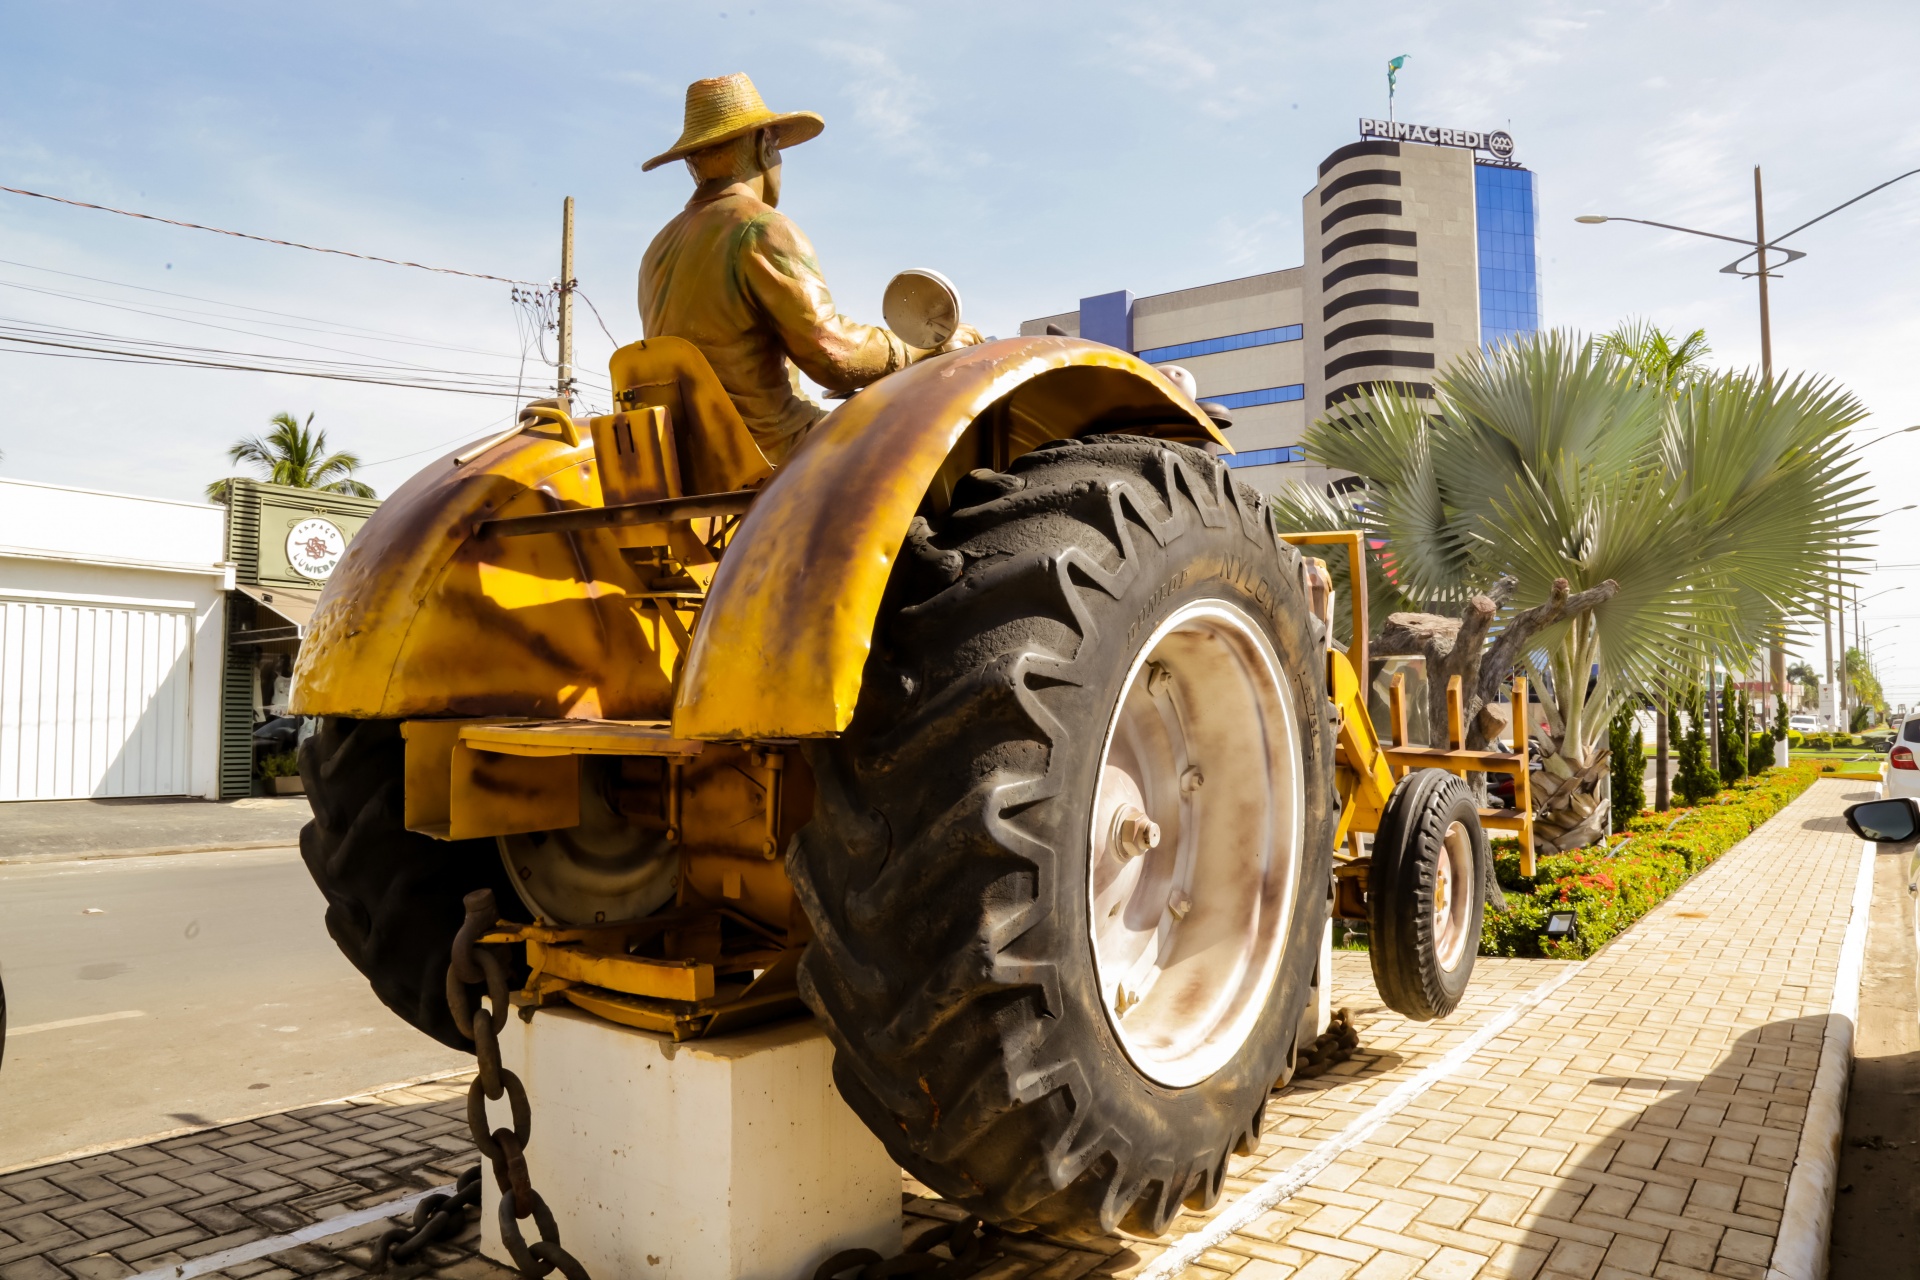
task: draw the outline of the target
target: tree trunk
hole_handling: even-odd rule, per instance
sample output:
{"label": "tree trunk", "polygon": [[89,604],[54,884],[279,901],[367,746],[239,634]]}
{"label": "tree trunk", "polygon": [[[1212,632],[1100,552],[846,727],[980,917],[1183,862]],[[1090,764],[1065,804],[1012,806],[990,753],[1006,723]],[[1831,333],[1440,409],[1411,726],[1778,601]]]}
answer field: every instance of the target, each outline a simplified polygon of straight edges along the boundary
{"label": "tree trunk", "polygon": [[[1588,728],[1596,719],[1604,731],[1606,717],[1587,713],[1588,677],[1597,650],[1590,610],[1618,593],[1614,580],[1574,594],[1565,579],[1555,580],[1548,601],[1512,616],[1490,646],[1485,642],[1493,620],[1516,588],[1515,580],[1503,577],[1485,594],[1472,596],[1457,619],[1434,614],[1392,613],[1370,648],[1374,656],[1423,656],[1428,663],[1430,723],[1437,731],[1446,724],[1446,685],[1452,674],[1463,676],[1463,707],[1469,749],[1485,749],[1499,731],[1500,721],[1488,708],[1506,699],[1508,685],[1537,633],[1557,623],[1571,623],[1553,658],[1553,689],[1540,689],[1542,704],[1549,712],[1545,770],[1534,775],[1532,786],[1536,817],[1536,849],[1555,853],[1591,843],[1605,833],[1608,816],[1598,794],[1599,780],[1607,775],[1609,756],[1601,742],[1587,742]],[[1514,725],[1514,750],[1525,752],[1530,730]]]}

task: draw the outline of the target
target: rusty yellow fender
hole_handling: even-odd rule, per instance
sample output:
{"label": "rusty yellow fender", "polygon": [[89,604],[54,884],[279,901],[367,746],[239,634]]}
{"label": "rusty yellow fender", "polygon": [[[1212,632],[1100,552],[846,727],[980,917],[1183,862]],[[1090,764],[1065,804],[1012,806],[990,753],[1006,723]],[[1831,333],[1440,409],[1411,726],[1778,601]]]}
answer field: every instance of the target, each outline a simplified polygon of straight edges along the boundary
{"label": "rusty yellow fender", "polygon": [[[428,464],[385,502],[357,536],[325,589],[297,661],[292,708],[297,714],[376,718],[507,716],[664,720],[671,711],[673,672],[692,613],[634,607],[647,588],[622,554],[623,534],[603,529],[538,537],[475,536],[480,521],[602,505],[593,440],[561,412],[532,405],[522,416],[539,420]],[[680,478],[697,492],[736,488],[761,482],[770,470],[710,369],[690,343],[670,338],[632,344],[615,353],[611,368],[621,407],[634,412],[663,406],[683,439],[677,453]],[[665,492],[623,494],[624,501],[670,496]]]}
{"label": "rusty yellow fender", "polygon": [[388,718],[444,715],[663,716],[672,696],[658,662],[633,661],[651,649],[625,597],[636,585],[615,547],[587,538],[472,539],[472,524],[481,519],[599,503],[591,444],[568,445],[558,424],[544,424],[494,444],[466,466],[446,457],[430,464],[387,499],[359,534],[325,588],[298,657],[291,708],[296,714]]}
{"label": "rusty yellow fender", "polygon": [[720,563],[685,667],[672,718],[676,736],[711,740],[831,736],[845,729],[853,714],[880,600],[911,520],[925,499],[938,505],[958,477],[977,466],[1001,467],[1044,441],[1122,427],[1167,438],[1225,443],[1211,423],[1163,377],[1136,357],[1111,347],[1071,338],[1028,337],[987,343],[926,361],[869,386],[820,423],[758,498]]}

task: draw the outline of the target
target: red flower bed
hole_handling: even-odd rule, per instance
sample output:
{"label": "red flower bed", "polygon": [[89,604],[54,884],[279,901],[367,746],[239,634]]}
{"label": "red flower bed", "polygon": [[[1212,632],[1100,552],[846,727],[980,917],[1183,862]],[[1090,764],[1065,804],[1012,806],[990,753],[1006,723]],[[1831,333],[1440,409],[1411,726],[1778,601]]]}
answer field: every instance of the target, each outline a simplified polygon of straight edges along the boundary
{"label": "red flower bed", "polygon": [[[1801,762],[1735,783],[1706,805],[1664,812],[1644,811],[1606,844],[1539,859],[1533,878],[1522,877],[1517,841],[1502,838],[1493,842],[1496,874],[1508,901],[1505,912],[1488,907],[1483,927],[1481,954],[1581,959],[1593,953],[1806,790],[1823,772],[1814,762]],[[1572,910],[1576,929],[1570,937],[1552,940],[1544,935],[1549,915]]]}

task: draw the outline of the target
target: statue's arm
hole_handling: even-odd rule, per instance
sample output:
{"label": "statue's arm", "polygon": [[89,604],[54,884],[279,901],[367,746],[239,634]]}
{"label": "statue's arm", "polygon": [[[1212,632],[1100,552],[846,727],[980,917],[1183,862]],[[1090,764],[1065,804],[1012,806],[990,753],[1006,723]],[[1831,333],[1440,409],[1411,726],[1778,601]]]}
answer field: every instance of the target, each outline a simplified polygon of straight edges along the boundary
{"label": "statue's arm", "polygon": [[858,323],[839,313],[806,237],[790,220],[776,213],[757,218],[742,242],[739,267],[745,288],[774,327],[789,358],[813,381],[832,391],[846,391],[865,385],[927,353],[909,347],[887,328]]}

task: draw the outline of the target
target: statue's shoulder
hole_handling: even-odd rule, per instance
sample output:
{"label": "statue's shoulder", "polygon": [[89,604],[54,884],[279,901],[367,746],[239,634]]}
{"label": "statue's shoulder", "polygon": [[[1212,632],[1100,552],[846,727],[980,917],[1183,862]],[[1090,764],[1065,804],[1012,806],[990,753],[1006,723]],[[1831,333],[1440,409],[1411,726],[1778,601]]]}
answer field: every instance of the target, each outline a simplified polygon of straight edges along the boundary
{"label": "statue's shoulder", "polygon": [[752,206],[751,213],[743,213],[746,232],[751,239],[768,247],[811,258],[813,251],[810,241],[794,221],[779,210],[750,197],[746,201]]}

